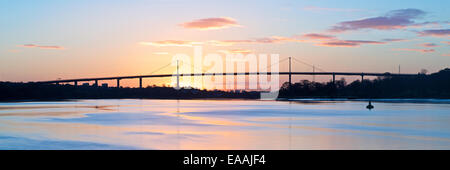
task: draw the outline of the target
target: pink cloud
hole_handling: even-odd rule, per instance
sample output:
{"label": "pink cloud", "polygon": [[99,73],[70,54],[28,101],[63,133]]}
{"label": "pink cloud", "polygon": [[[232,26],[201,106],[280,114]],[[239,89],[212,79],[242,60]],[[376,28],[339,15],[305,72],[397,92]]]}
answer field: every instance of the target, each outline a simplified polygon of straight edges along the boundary
{"label": "pink cloud", "polygon": [[450,57],[450,53],[446,54],[442,54],[442,56],[445,56]]}
{"label": "pink cloud", "polygon": [[25,44],[21,46],[23,47],[32,48],[36,47],[36,45],[32,44]]}
{"label": "pink cloud", "polygon": [[48,49],[58,49],[56,50],[64,49],[63,47],[59,46],[46,46],[31,44],[23,44],[25,45],[21,45],[21,47],[32,48]]}
{"label": "pink cloud", "polygon": [[402,48],[400,49],[393,49],[396,51],[410,51],[417,52],[426,53],[435,52],[435,50],[433,49],[412,49],[406,48]]}
{"label": "pink cloud", "polygon": [[327,39],[333,39],[336,37],[334,36],[322,34],[312,33],[308,33],[310,34],[303,34],[302,37],[310,39],[322,39],[320,40]]}
{"label": "pink cloud", "polygon": [[38,48],[45,49],[63,49],[63,47],[57,46],[37,46]]}
{"label": "pink cloud", "polygon": [[450,36],[450,29],[436,29],[432,30],[426,30],[419,32],[419,35],[422,36],[428,36],[439,37],[443,37]]}
{"label": "pink cloud", "polygon": [[332,32],[341,32],[353,30],[368,29],[386,30],[399,29],[405,28],[409,26],[417,26],[422,24],[415,23],[413,20],[419,18],[425,14],[425,12],[418,9],[401,9],[388,12],[386,15],[382,16],[363,19],[358,20],[341,22],[334,26],[329,30]]}
{"label": "pink cloud", "polygon": [[260,38],[255,40],[254,42],[257,43],[275,43],[290,42],[294,42],[298,41],[297,39],[288,37],[276,36],[271,36],[273,37]]}
{"label": "pink cloud", "polygon": [[186,22],[179,25],[185,28],[193,29],[206,30],[217,29],[221,29],[231,27],[235,27],[240,26],[236,21],[235,19],[227,17],[221,17],[217,18],[208,18],[196,20],[190,22]]}

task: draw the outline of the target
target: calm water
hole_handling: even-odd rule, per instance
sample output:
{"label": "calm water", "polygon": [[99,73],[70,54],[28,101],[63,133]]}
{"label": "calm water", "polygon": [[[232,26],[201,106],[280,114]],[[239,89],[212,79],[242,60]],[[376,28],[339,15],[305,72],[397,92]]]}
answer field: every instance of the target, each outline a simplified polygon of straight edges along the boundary
{"label": "calm water", "polygon": [[366,109],[367,101],[323,101],[311,100],[289,101],[221,100],[76,100],[78,101],[0,103],[0,149],[450,149],[450,102],[443,100],[432,100],[421,103],[417,101],[381,101],[373,102],[375,109],[370,111]]}

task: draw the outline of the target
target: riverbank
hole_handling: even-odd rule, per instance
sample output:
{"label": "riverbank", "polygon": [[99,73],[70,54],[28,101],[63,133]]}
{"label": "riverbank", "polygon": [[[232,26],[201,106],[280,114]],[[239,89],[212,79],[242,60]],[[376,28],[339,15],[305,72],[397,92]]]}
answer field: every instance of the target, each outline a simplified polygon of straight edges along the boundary
{"label": "riverbank", "polygon": [[183,89],[177,90],[171,87],[163,87],[151,86],[144,88],[125,88],[107,87],[85,86],[80,86],[76,87],[72,85],[43,84],[31,83],[0,82],[0,101],[15,101],[32,100],[36,101],[43,100],[52,100],[79,99],[260,99],[260,92],[242,91],[232,91],[210,90],[188,89]]}
{"label": "riverbank", "polygon": [[450,104],[450,99],[427,98],[396,98],[394,99],[390,98],[366,99],[362,98],[358,99],[342,98],[299,98],[295,99],[279,98],[278,101],[292,101],[309,103],[314,102],[332,101],[341,102],[349,101],[360,102],[367,102],[372,101],[370,102],[389,103],[431,103],[440,104],[438,103],[446,104]]}

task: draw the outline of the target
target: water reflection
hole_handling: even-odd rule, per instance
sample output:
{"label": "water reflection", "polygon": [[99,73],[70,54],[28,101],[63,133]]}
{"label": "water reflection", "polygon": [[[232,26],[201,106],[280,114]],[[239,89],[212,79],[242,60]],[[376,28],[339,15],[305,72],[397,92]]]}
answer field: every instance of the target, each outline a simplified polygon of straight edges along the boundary
{"label": "water reflection", "polygon": [[415,102],[411,103],[376,101],[377,109],[370,111],[365,108],[367,101],[266,101],[244,100],[79,100],[77,101],[8,103],[0,103],[0,149],[450,149],[450,116],[448,112],[450,104],[440,102],[440,104]]}

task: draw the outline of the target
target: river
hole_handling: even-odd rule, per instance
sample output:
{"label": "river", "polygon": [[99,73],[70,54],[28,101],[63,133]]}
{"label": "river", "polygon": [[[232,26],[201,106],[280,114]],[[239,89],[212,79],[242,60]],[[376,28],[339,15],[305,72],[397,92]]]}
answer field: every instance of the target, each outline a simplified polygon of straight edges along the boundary
{"label": "river", "polygon": [[327,100],[307,99],[287,101],[233,100],[154,100],[118,99],[116,100],[77,100],[46,102],[0,102],[0,149],[168,149],[172,150],[183,149],[294,149],[450,149],[450,100],[373,100],[374,109],[366,110],[367,100]]}

